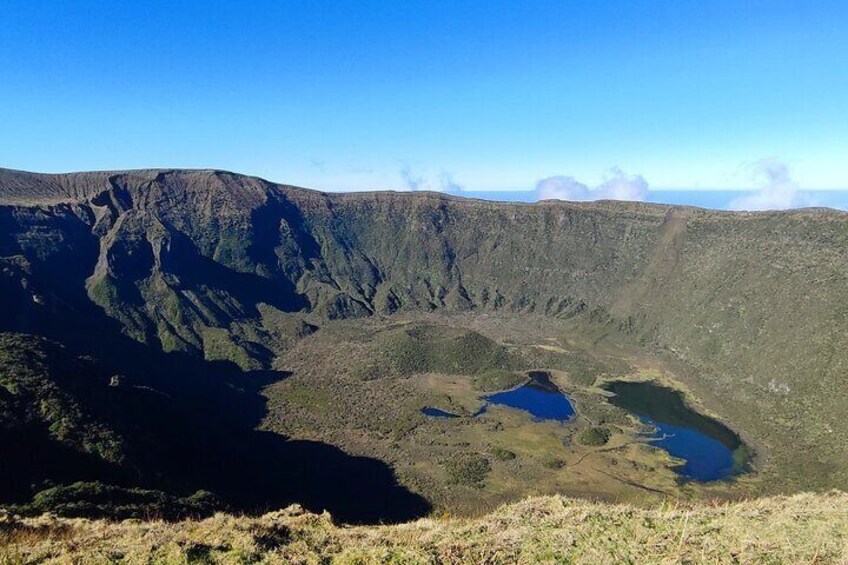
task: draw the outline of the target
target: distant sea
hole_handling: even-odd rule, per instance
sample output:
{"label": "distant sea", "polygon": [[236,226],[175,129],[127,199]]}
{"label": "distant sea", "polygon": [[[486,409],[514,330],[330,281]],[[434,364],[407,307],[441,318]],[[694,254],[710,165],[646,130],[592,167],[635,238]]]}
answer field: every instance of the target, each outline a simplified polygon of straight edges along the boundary
{"label": "distant sea", "polygon": [[[751,191],[731,190],[653,190],[649,192],[648,201],[658,203],[678,205],[687,205],[705,208],[723,210],[729,209],[730,202],[736,198],[755,193]],[[833,208],[848,211],[848,190],[812,190],[803,192],[815,206]],[[535,202],[537,198],[534,191],[465,191],[460,195],[472,198],[478,198],[487,200],[504,201]]]}

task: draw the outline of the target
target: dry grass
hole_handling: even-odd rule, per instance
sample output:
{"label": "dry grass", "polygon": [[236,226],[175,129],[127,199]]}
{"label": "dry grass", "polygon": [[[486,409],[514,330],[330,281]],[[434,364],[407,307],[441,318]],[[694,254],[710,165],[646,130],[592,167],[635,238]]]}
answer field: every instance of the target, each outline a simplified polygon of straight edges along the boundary
{"label": "dry grass", "polygon": [[480,519],[429,518],[402,525],[371,527],[340,527],[333,524],[329,515],[307,514],[295,506],[257,518],[249,518],[220,514],[208,519],[175,523],[128,521],[115,523],[44,516],[32,519],[0,518],[0,565],[24,563],[448,563],[844,563],[848,555],[848,494],[834,492],[826,494],[805,494],[712,505],[668,504],[650,509],[590,502],[559,497],[536,498],[505,506]]}

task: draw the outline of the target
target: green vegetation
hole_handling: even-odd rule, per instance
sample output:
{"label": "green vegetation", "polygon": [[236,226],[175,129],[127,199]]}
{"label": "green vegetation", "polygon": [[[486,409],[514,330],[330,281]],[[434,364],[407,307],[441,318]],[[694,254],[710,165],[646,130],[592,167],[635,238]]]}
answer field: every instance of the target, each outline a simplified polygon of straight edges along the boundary
{"label": "green vegetation", "polygon": [[205,359],[213,361],[218,360],[231,361],[244,370],[260,369],[262,365],[258,360],[251,356],[247,350],[236,343],[231,332],[223,328],[205,328],[203,331],[203,346]]}
{"label": "green vegetation", "polygon": [[[123,439],[89,409],[92,404],[108,403],[108,376],[89,359],[75,357],[62,347],[46,340],[18,334],[0,333],[0,437],[10,438],[4,454],[16,465],[15,459],[24,456],[18,453],[18,449],[35,450],[40,444],[44,449],[55,450],[60,445],[94,456],[106,463],[120,464],[125,458]],[[28,468],[18,470],[24,473],[35,471]]]}
{"label": "green vegetation", "polygon": [[262,326],[274,344],[276,349],[284,350],[289,348],[298,340],[315,333],[318,327],[305,321],[303,315],[283,312],[267,304],[258,304],[257,308],[259,312]]}
{"label": "green vegetation", "polygon": [[492,456],[497,460],[500,461],[508,461],[516,459],[517,455],[512,451],[497,446],[491,449]]}
{"label": "green vegetation", "polygon": [[79,482],[68,485],[54,487],[38,492],[30,503],[13,507],[14,512],[25,515],[33,515],[51,511],[61,516],[117,519],[166,519],[171,520],[189,517],[199,517],[211,515],[215,511],[221,509],[222,503],[211,493],[204,491],[198,491],[187,497],[176,497],[157,491],[134,488],[124,488],[95,482],[91,483]]}
{"label": "green vegetation", "polygon": [[593,385],[599,377],[609,378],[621,376],[628,373],[633,369],[627,363],[619,359],[607,358],[602,361],[595,357],[590,352],[578,350],[564,350],[560,348],[549,348],[537,347],[526,352],[527,362],[535,366],[559,370],[568,374],[570,382],[581,387],[588,387]]}
{"label": "green vegetation", "polygon": [[510,376],[507,370],[518,365],[518,360],[503,347],[481,334],[458,328],[424,325],[416,325],[409,328],[404,328],[379,334],[372,346],[377,358],[369,363],[369,368],[382,367],[387,374],[408,375],[430,372],[471,375],[480,375],[480,382],[487,383],[510,380]]}
{"label": "green vegetation", "polygon": [[323,390],[302,385],[290,387],[287,391],[287,396],[286,400],[290,403],[308,410],[322,412],[328,410],[331,405],[330,394]]}
{"label": "green vegetation", "polygon": [[583,445],[595,447],[606,445],[610,438],[611,434],[608,428],[602,427],[591,427],[583,430],[578,437],[578,441]]}
{"label": "green vegetation", "polygon": [[488,459],[479,453],[466,452],[456,454],[447,461],[445,466],[451,481],[451,482],[462,485],[478,487],[482,487],[482,484],[491,470],[491,465]]}
{"label": "green vegetation", "polygon": [[472,381],[475,389],[485,392],[492,392],[514,388],[526,381],[526,375],[513,371],[508,371],[495,369],[491,369],[478,374],[474,376]]}
{"label": "green vegetation", "polygon": [[565,467],[566,463],[563,459],[556,457],[545,457],[542,463],[544,467],[552,470],[556,470]]}

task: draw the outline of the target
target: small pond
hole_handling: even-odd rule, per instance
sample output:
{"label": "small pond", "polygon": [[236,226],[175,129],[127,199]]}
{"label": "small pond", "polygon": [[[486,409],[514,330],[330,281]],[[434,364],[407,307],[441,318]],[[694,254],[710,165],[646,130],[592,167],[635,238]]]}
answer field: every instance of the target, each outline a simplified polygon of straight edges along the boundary
{"label": "small pond", "polygon": [[604,387],[615,395],[609,402],[634,414],[644,423],[654,428],[650,441],[673,456],[685,462],[675,470],[683,477],[703,482],[725,479],[743,471],[747,463],[747,450],[737,434],[718,421],[694,411],[684,401],[680,392],[648,382],[636,382],[614,381]]}
{"label": "small pond", "polygon": [[[527,383],[511,390],[496,393],[482,397],[486,404],[475,413],[470,415],[472,418],[483,414],[489,406],[495,405],[505,406],[529,412],[536,421],[555,420],[565,422],[574,417],[575,411],[567,396],[551,381],[548,373],[540,371],[533,371],[528,374],[530,379]],[[436,418],[456,418],[460,415],[431,407],[426,407],[421,410],[425,415]]]}
{"label": "small pond", "polygon": [[551,381],[548,373],[540,371],[529,372],[530,381],[520,387],[507,391],[499,392],[482,398],[490,405],[500,405],[527,411],[537,420],[549,420],[568,421],[574,416],[575,411],[568,397]]}
{"label": "small pond", "polygon": [[458,415],[435,408],[431,407],[426,407],[422,409],[422,413],[428,416],[438,418],[455,418],[459,417]]}

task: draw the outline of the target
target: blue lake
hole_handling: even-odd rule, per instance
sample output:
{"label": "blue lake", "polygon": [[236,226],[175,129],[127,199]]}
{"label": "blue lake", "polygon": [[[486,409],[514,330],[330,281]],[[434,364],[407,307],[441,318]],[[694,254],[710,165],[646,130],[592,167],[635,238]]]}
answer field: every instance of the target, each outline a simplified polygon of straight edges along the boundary
{"label": "blue lake", "polygon": [[[473,418],[485,413],[488,407],[492,405],[504,406],[529,412],[535,420],[556,420],[564,422],[569,420],[574,416],[575,411],[567,396],[558,389],[551,381],[547,373],[539,371],[529,373],[530,380],[525,384],[514,389],[496,393],[482,397],[485,403],[476,413],[469,415]],[[436,418],[457,418],[459,415],[436,408],[426,407],[421,410],[424,415]]]}
{"label": "blue lake", "polygon": [[605,388],[616,394],[610,399],[611,403],[627,410],[635,415],[644,423],[655,429],[650,439],[652,444],[667,451],[671,455],[684,461],[676,470],[684,478],[705,482],[724,479],[743,472],[747,464],[748,451],[737,434],[716,420],[703,415],[690,408],[684,401],[682,395],[677,391],[651,383],[617,381],[607,384]]}
{"label": "blue lake", "polygon": [[692,429],[654,421],[647,418],[640,418],[643,422],[656,428],[652,445],[665,449],[670,455],[685,460],[684,464],[675,470],[682,476],[704,482],[722,479],[732,475],[736,466],[733,450],[719,441],[705,434]]}
{"label": "blue lake", "polygon": [[500,405],[527,411],[537,420],[549,420],[568,421],[574,416],[575,411],[567,396],[558,389],[551,381],[547,373],[536,371],[530,373],[531,381],[515,389],[497,393],[483,397],[489,405]]}

